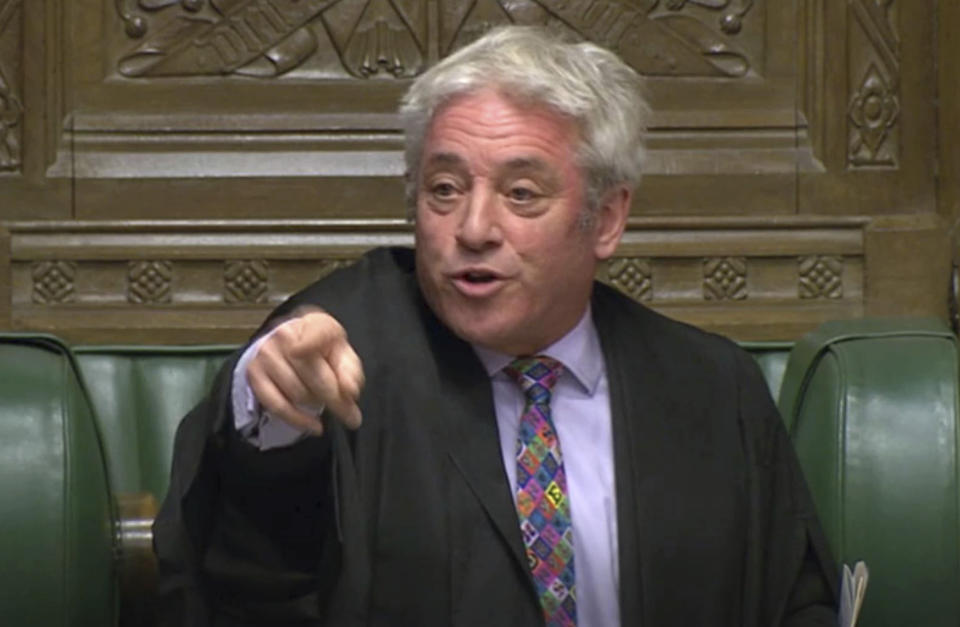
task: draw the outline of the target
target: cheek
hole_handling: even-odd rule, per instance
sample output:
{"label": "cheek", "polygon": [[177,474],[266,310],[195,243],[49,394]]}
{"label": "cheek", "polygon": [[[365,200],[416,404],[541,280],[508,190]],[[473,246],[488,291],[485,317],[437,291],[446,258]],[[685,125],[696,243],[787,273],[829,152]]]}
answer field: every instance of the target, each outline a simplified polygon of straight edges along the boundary
{"label": "cheek", "polygon": [[560,244],[566,239],[566,229],[555,221],[539,219],[531,220],[513,215],[510,221],[504,221],[503,228],[505,242],[523,257],[545,260],[559,252],[561,248]]}
{"label": "cheek", "polygon": [[438,232],[438,225],[435,217],[431,216],[428,212],[422,212],[417,220],[415,228],[415,247],[418,257],[422,256],[428,258],[435,255],[439,246],[440,236]]}
{"label": "cheek", "polygon": [[574,265],[576,261],[582,261],[586,253],[590,252],[588,239],[576,224],[566,223],[551,223],[517,232],[511,241],[515,249],[532,264],[552,272]]}

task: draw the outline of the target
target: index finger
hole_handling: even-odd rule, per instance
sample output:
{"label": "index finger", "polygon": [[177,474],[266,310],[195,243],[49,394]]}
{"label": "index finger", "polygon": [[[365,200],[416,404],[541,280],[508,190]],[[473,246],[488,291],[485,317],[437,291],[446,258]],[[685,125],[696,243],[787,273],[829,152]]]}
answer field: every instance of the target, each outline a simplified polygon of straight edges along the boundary
{"label": "index finger", "polygon": [[337,379],[340,392],[342,396],[357,400],[365,382],[365,377],[361,359],[349,342],[345,341],[334,346],[328,355],[327,359]]}

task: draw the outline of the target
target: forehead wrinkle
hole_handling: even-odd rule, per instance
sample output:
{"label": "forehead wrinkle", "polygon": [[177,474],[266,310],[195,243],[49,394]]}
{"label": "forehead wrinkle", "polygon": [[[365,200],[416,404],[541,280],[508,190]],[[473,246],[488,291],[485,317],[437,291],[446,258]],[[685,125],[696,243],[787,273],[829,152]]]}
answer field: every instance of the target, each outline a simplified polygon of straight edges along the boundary
{"label": "forehead wrinkle", "polygon": [[[552,147],[557,139],[543,136],[557,132],[575,148],[579,140],[580,132],[578,120],[563,114],[545,105],[528,103],[494,89],[483,89],[479,91],[460,95],[445,103],[435,112],[430,121],[428,135],[435,133],[438,127],[452,127],[453,133],[464,133],[468,135],[480,135],[481,139],[488,140],[514,137],[520,134],[538,143]],[[541,119],[549,129],[535,124],[531,127],[528,118]],[[490,95],[495,100],[489,101]]]}
{"label": "forehead wrinkle", "polygon": [[520,104],[499,93],[485,91],[461,96],[446,103],[436,111],[429,124],[420,169],[424,173],[447,169],[476,176],[534,176],[556,184],[567,177],[554,169],[568,166],[580,167],[576,152],[579,130],[575,120],[543,107]]}

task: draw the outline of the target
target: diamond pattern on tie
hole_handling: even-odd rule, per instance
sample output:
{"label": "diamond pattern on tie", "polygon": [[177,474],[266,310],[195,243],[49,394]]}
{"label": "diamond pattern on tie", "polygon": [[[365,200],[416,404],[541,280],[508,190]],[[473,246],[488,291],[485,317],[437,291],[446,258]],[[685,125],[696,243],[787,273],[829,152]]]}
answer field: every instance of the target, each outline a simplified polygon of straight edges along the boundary
{"label": "diamond pattern on tie", "polygon": [[551,391],[562,371],[563,365],[549,357],[539,356],[514,360],[505,370],[521,387],[526,397],[525,407],[520,423],[516,454],[517,468],[517,483],[516,504],[530,571],[538,593],[548,627],[576,626],[576,592],[575,588],[573,538],[567,485],[560,447],[550,412]]}

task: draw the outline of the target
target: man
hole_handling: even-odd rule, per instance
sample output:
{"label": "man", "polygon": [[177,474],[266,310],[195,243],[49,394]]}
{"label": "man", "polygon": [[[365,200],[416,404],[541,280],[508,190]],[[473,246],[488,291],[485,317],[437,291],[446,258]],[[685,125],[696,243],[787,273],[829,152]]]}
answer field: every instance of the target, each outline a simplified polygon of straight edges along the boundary
{"label": "man", "polygon": [[170,624],[217,625],[708,625],[713,626],[834,625],[835,572],[790,445],[764,383],[749,357],[723,339],[666,319],[592,281],[598,262],[612,256],[625,227],[633,188],[639,178],[644,110],[635,73],[610,53],[590,44],[569,44],[536,29],[508,28],[494,31],[431,69],[413,84],[401,108],[407,137],[408,193],[415,219],[416,250],[375,250],[352,267],[309,287],[279,307],[239,358],[229,361],[211,395],[186,417],[178,431],[170,491],[154,528],[165,608]]}

